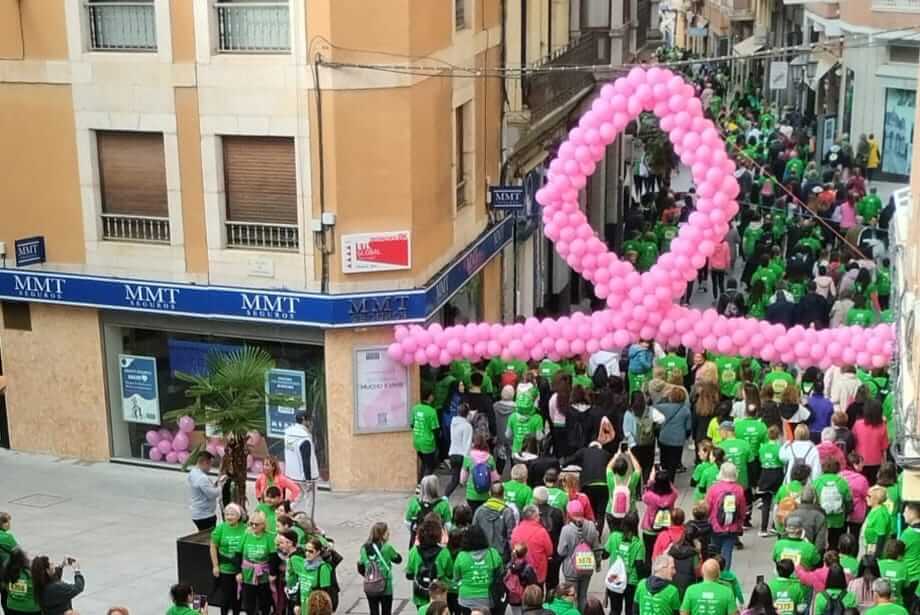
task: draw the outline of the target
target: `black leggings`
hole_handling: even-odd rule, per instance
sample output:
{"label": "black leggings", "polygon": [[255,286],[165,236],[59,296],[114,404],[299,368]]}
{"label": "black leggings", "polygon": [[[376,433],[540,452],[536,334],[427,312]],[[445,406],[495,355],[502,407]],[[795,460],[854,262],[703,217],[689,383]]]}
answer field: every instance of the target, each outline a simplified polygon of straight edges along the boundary
{"label": "black leggings", "polygon": [[384,596],[373,597],[367,596],[368,607],[370,611],[370,615],[391,615],[392,611],[393,595],[382,595]]}
{"label": "black leggings", "polygon": [[648,481],[654,462],[655,454],[655,444],[649,445],[635,446],[630,450],[640,465],[643,488]]}
{"label": "black leggings", "polygon": [[672,479],[677,476],[677,471],[681,464],[683,451],[683,446],[678,446],[664,445],[659,442],[659,447],[661,455],[661,464],[662,468],[667,469]]}
{"label": "black leggings", "polygon": [[225,573],[221,572],[219,576],[215,581],[215,586],[218,591],[220,600],[220,611],[221,615],[227,615],[228,611],[238,615],[241,609],[240,604],[240,598],[238,594],[236,577],[236,573]]}
{"label": "black leggings", "polygon": [[215,528],[217,523],[217,518],[215,514],[213,516],[202,519],[193,519],[193,521],[199,531],[207,529],[211,529]]}
{"label": "black leggings", "polygon": [[712,280],[713,290],[713,298],[718,299],[719,295],[725,293],[725,282],[726,272],[723,270],[719,270],[711,269],[710,271]]}
{"label": "black leggings", "polygon": [[602,535],[605,522],[605,513],[609,496],[608,488],[606,484],[583,485],[582,489],[588,498],[595,516],[595,523],[597,527],[599,535]]}
{"label": "black leggings", "polygon": [[774,494],[771,492],[760,492],[761,506],[761,532],[767,532],[769,524],[772,506],[772,502]]}
{"label": "black leggings", "polygon": [[451,474],[451,478],[445,491],[444,496],[449,498],[450,496],[459,484],[461,471],[464,458],[462,455],[451,455],[450,458]]}
{"label": "black leggings", "polygon": [[422,478],[431,474],[434,474],[437,467],[438,458],[436,452],[426,453],[417,452],[417,456],[418,460],[417,465],[417,482],[420,483]]}
{"label": "black leggings", "polygon": [[[636,586],[632,585],[627,585],[623,595],[607,590],[610,606],[609,615],[633,615],[633,608]],[[625,605],[625,612],[622,611]]]}
{"label": "black leggings", "polygon": [[269,615],[273,609],[273,601],[269,583],[263,583],[259,585],[253,585],[244,583],[242,587],[242,606],[247,615]]}

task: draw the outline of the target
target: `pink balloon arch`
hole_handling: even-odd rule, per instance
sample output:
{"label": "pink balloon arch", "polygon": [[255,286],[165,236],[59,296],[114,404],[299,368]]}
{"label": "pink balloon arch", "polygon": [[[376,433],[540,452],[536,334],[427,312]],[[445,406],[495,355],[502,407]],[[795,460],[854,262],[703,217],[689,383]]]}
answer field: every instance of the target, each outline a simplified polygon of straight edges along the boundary
{"label": "pink balloon arch", "polygon": [[[737,214],[739,186],[734,176],[736,168],[714,123],[703,116],[703,108],[691,85],[669,69],[632,69],[628,75],[602,87],[599,96],[559,148],[557,157],[549,165],[548,180],[535,196],[543,211],[544,233],[573,270],[592,283],[597,297],[606,300],[607,308],[588,315],[578,313],[556,319],[527,318],[526,322],[510,325],[478,323],[448,327],[397,326],[389,355],[405,364],[445,365],[460,358],[472,361],[499,356],[506,360],[555,359],[606,349],[621,349],[640,339],[655,340],[667,346],[681,345],[694,350],[753,357],[806,367],[854,364],[865,368],[882,367],[890,362],[895,344],[893,326],[883,324],[868,328],[850,326],[821,330],[790,328],[751,318],[721,316],[712,309],[702,311],[677,305],[687,286],[728,232],[730,220]],[[642,111],[653,111],[684,164],[690,168],[698,197],[696,208],[671,244],[671,248],[644,275],[606,248],[579,207],[578,194],[605,155],[606,148]]]}

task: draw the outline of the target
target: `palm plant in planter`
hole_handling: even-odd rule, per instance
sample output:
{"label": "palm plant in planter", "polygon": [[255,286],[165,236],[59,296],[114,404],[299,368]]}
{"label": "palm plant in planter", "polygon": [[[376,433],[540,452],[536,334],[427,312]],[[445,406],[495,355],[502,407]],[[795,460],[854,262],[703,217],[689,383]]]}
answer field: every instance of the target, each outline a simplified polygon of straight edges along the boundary
{"label": "palm plant in planter", "polygon": [[[230,480],[230,499],[246,509],[246,491],[248,443],[249,433],[253,431],[264,432],[266,403],[296,408],[302,405],[301,399],[269,394],[266,389],[266,375],[276,364],[269,353],[259,347],[245,346],[240,349],[227,353],[212,353],[207,357],[207,373],[200,375],[177,372],[176,378],[188,384],[185,395],[193,401],[189,406],[169,412],[164,418],[177,421],[182,416],[190,416],[198,425],[208,425],[223,437],[225,447],[220,469]],[[188,463],[194,463],[205,444],[199,444],[191,453]]]}

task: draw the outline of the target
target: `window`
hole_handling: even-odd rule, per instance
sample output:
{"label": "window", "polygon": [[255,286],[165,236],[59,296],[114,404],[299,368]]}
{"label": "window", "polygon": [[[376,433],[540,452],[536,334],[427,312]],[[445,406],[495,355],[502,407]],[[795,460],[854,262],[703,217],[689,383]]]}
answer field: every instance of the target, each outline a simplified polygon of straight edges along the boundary
{"label": "window", "polygon": [[455,145],[454,158],[456,189],[456,198],[455,203],[457,210],[468,204],[467,193],[467,168],[465,158],[465,151],[467,122],[465,116],[469,103],[457,107],[454,111],[454,125]]}
{"label": "window", "polygon": [[889,61],[895,63],[899,63],[916,64],[920,63],[920,47],[900,45],[891,45],[889,48]]}
{"label": "window", "polygon": [[28,303],[10,302],[0,302],[0,308],[2,308],[2,313],[3,325],[5,329],[9,330],[32,331],[31,322],[30,306]]}
{"label": "window", "polygon": [[459,31],[467,28],[466,15],[466,0],[454,0],[455,27],[455,31]]}
{"label": "window", "polygon": [[282,249],[289,250],[298,248],[298,228],[295,149],[293,138],[273,137],[249,137],[227,136],[222,139],[226,199],[227,243],[228,247]]}
{"label": "window", "polygon": [[242,53],[287,53],[290,49],[290,12],[287,0],[275,1],[226,0],[216,3],[218,31],[218,48],[219,52]]}
{"label": "window", "polygon": [[168,243],[170,239],[167,190],[163,138],[161,133],[96,131],[97,142],[99,177],[102,201],[103,239]]}
{"label": "window", "polygon": [[581,29],[599,28],[606,29],[610,28],[610,2],[599,2],[595,0],[581,0]]}
{"label": "window", "polygon": [[136,0],[132,1],[116,0],[91,0],[86,4],[89,33],[89,46],[92,51],[129,51],[152,52],[157,50],[155,19],[155,9],[153,0]]}

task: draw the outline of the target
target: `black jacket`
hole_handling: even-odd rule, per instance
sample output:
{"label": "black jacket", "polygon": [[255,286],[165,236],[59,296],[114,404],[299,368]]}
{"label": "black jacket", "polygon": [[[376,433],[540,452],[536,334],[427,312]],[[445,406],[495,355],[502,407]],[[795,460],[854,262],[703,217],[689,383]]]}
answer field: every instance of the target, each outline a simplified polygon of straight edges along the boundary
{"label": "black jacket", "polygon": [[496,424],[492,398],[487,394],[480,392],[470,392],[465,394],[465,401],[473,411],[484,414],[488,419],[490,436],[494,438],[496,435]]}
{"label": "black jacket", "polygon": [[797,312],[798,316],[798,323],[807,329],[813,322],[816,329],[822,329],[827,327],[829,323],[829,319],[830,307],[827,300],[823,296],[816,293],[807,293],[798,304]]}
{"label": "black jacket", "polygon": [[673,582],[678,588],[681,599],[689,586],[697,582],[697,565],[699,562],[699,556],[694,547],[682,541],[671,546],[667,554],[674,558],[676,571]]}
{"label": "black jacket", "polygon": [[59,580],[48,585],[44,590],[41,602],[43,615],[62,615],[66,612],[72,609],[72,599],[84,591],[85,581],[81,572],[78,571],[74,573],[74,583],[72,584]]}
{"label": "black jacket", "polygon": [[775,301],[766,308],[765,319],[772,324],[781,324],[787,327],[791,327],[795,325],[796,321],[796,304],[779,297]]}
{"label": "black jacket", "polygon": [[606,468],[611,456],[607,451],[602,448],[594,447],[584,447],[575,452],[573,455],[563,460],[563,466],[573,464],[580,466],[582,468],[580,474],[580,482],[582,486],[589,485],[593,483],[606,481]]}

